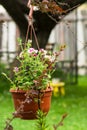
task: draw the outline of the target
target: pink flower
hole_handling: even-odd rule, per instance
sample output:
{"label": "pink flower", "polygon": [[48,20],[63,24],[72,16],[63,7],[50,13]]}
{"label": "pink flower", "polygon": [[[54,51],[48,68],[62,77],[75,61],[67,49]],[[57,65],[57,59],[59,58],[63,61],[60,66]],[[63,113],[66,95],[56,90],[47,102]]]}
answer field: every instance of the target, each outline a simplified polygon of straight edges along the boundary
{"label": "pink flower", "polygon": [[36,53],[39,51],[34,49],[35,48],[30,48],[28,51],[29,54]]}
{"label": "pink flower", "polygon": [[17,72],[19,71],[18,67],[14,67],[14,70],[12,71]]}
{"label": "pink flower", "polygon": [[28,51],[29,54],[33,53],[35,50],[34,48],[30,48]]}

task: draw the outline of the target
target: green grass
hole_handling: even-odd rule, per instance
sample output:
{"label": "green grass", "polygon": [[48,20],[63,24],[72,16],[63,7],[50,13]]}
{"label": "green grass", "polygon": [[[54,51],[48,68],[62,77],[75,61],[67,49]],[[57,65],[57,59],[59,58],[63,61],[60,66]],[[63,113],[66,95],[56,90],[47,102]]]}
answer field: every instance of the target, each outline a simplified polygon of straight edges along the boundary
{"label": "green grass", "polygon": [[[64,125],[58,128],[58,130],[86,130],[87,128],[87,77],[79,77],[79,81],[78,85],[69,85],[65,86],[66,95],[64,96],[52,97],[52,103],[51,108],[48,114],[47,119],[47,123],[49,126],[49,130],[53,130],[52,124],[56,124],[61,120],[61,116],[65,113],[69,114],[68,115],[65,119],[64,121]],[[11,113],[14,112],[13,103],[11,97],[11,96],[7,91],[7,93],[5,92],[4,94],[0,94],[0,130],[4,130],[3,129],[5,125],[6,118],[11,117]],[[35,130],[35,125],[36,121],[32,120],[34,121],[29,120],[27,121],[19,119],[14,119],[12,123],[14,128],[14,130]]]}

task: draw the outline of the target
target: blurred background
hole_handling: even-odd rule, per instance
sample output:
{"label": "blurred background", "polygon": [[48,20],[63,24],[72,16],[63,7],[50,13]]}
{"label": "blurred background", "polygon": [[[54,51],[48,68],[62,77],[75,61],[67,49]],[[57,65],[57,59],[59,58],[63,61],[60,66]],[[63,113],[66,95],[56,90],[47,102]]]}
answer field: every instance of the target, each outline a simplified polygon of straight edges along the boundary
{"label": "blurred background", "polygon": [[[54,24],[56,23],[50,19],[43,13],[43,14],[36,12],[35,13],[34,17],[36,21],[36,26],[35,30],[38,37],[38,32],[43,42],[46,42],[43,46],[44,48],[53,52],[58,51],[59,47],[64,44],[66,44],[66,47],[58,59],[58,62],[56,63],[56,67],[55,71],[52,76],[52,79],[56,79],[58,84],[57,85],[57,89],[55,88],[53,93],[51,109],[48,115],[47,119],[48,123],[51,127],[51,129],[49,130],[53,130],[52,125],[60,121],[61,117],[64,113],[67,113],[68,115],[64,122],[64,126],[60,127],[59,130],[86,130],[87,128],[87,2],[72,11],[71,11],[60,20],[58,18],[58,24]],[[17,42],[17,38],[22,36],[26,27],[27,28],[24,16],[22,20],[21,17],[22,19],[21,13],[25,12],[27,15],[29,10],[25,9],[25,5],[27,0],[26,1],[24,0],[20,1],[20,7],[18,2],[16,6],[13,2],[17,2],[16,0],[11,2],[13,5],[9,8],[8,4],[7,4],[2,0],[0,3],[4,3],[0,6],[0,130],[4,129],[5,124],[5,120],[12,114],[10,113],[14,111],[12,102],[11,95],[9,92],[10,84],[8,80],[7,81],[5,77],[3,77],[2,72],[4,72],[9,76],[13,77],[12,69],[17,65],[15,58],[19,51],[18,43]],[[17,119],[13,122],[14,129],[16,130],[20,130],[29,129],[35,130],[34,128],[35,122],[33,121],[26,121]],[[22,6],[22,10],[20,12],[19,10]],[[19,14],[13,12],[18,11]],[[8,13],[10,9],[11,11],[12,12]],[[3,8],[6,6],[7,9]],[[49,35],[46,34],[48,31]],[[70,1],[70,3],[73,2],[74,1]],[[16,21],[18,19],[20,22]],[[77,0],[80,1],[82,0]],[[73,5],[72,3],[71,6]]]}

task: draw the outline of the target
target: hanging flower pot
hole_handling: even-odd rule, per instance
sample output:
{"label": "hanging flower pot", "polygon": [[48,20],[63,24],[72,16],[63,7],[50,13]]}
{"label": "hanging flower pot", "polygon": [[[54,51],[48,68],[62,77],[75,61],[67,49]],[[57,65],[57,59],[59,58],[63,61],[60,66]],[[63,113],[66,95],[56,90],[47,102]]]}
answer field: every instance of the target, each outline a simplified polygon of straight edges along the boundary
{"label": "hanging flower pot", "polygon": [[10,90],[10,91],[12,94],[15,108],[14,117],[18,117],[22,119],[35,119],[36,117],[37,110],[40,109],[45,113],[47,114],[50,108],[51,101],[52,89],[50,86],[51,75],[54,70],[54,68],[57,58],[64,47],[62,45],[62,50],[61,47],[58,53],[56,53],[50,54],[50,53],[43,49],[35,50],[37,49],[31,48],[31,45],[32,41],[28,41],[24,49],[22,47],[22,42],[20,38],[19,40],[20,46],[21,44],[22,51],[17,58],[19,60],[20,64],[17,68],[17,66],[13,68],[14,75],[14,79],[12,80],[9,78],[4,74],[5,77],[11,82],[12,86]]}
{"label": "hanging flower pot", "polygon": [[13,99],[14,103],[15,110],[16,110],[14,114],[16,118],[17,117],[23,119],[36,119],[37,117],[37,113],[38,109],[39,109],[45,113],[46,114],[47,114],[50,108],[51,100],[52,92],[52,88],[50,87],[49,86],[46,90],[39,92],[35,90],[31,90],[26,92],[27,91],[19,90],[10,90],[10,91],[12,94]]}

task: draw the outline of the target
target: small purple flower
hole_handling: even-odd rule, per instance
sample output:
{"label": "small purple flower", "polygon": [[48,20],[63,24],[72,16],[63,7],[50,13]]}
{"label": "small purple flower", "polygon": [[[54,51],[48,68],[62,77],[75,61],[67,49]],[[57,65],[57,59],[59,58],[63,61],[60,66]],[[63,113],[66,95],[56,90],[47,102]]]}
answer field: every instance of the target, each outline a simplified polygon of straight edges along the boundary
{"label": "small purple flower", "polygon": [[35,48],[30,48],[28,51],[29,54],[36,53],[37,55],[38,51],[38,50],[33,49]]}
{"label": "small purple flower", "polygon": [[19,71],[18,67],[14,67],[14,70],[12,71],[17,72]]}
{"label": "small purple flower", "polygon": [[35,50],[34,48],[30,48],[28,51],[29,54],[33,53]]}

